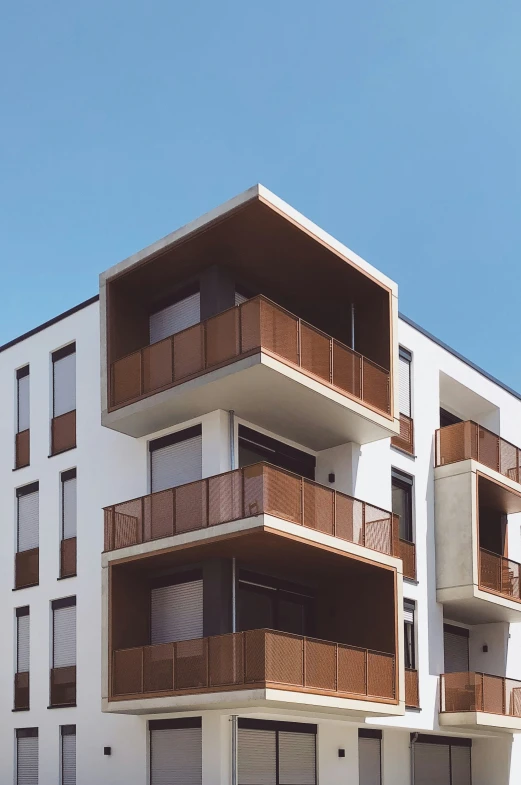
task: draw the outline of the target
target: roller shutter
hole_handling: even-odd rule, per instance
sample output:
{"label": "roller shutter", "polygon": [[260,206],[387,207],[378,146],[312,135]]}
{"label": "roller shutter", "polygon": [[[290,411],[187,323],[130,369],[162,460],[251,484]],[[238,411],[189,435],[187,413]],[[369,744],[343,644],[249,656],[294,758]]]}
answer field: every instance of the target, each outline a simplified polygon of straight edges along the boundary
{"label": "roller shutter", "polygon": [[67,478],[68,472],[62,476],[62,513],[63,539],[68,539],[76,536],[77,526],[77,480],[74,471],[74,475]]}
{"label": "roller shutter", "polygon": [[151,489],[152,493],[185,484],[202,479],[202,434],[192,437],[151,451]]}
{"label": "roller shutter", "polygon": [[399,412],[409,417],[411,416],[411,357],[409,353],[404,350],[400,350],[399,365]]}
{"label": "roller shutter", "polygon": [[238,733],[238,785],[277,785],[277,774],[276,731],[239,728]]}
{"label": "roller shutter", "polygon": [[39,491],[37,487],[31,492],[27,493],[25,488],[21,489],[17,492],[18,497],[17,501],[18,507],[18,534],[17,551],[21,552],[37,548],[39,544]]}
{"label": "roller shutter", "polygon": [[76,409],[76,354],[74,350],[65,356],[53,360],[53,375],[54,407],[53,416],[56,417]]}
{"label": "roller shutter", "polygon": [[16,781],[17,785],[38,785],[38,737],[36,729],[26,729],[17,732],[17,762]]}
{"label": "roller shutter", "polygon": [[422,736],[413,744],[414,785],[471,785],[471,745],[469,741],[464,739],[454,741],[446,737]]}
{"label": "roller shutter", "polygon": [[462,628],[462,635],[455,631],[456,628],[444,625],[444,660],[445,658],[444,669],[445,673],[464,673],[469,671],[469,641],[467,631]]}
{"label": "roller shutter", "polygon": [[200,293],[197,292],[169,306],[150,315],[149,319],[150,339],[150,343],[153,344],[192,326],[200,322]]}
{"label": "roller shutter", "polygon": [[471,772],[471,748],[468,746],[461,746],[451,745],[451,759],[452,781],[452,785],[471,785],[472,781]]}
{"label": "roller shutter", "polygon": [[359,785],[381,785],[381,740],[378,738],[371,738],[359,737],[358,743],[359,763]]}
{"label": "roller shutter", "polygon": [[30,617],[28,612],[23,615],[18,615],[17,611],[17,667],[16,669],[18,673],[29,672],[30,668]]}
{"label": "roller shutter", "polygon": [[62,780],[61,785],[76,785],[76,737],[75,726],[62,726]]}
{"label": "roller shutter", "polygon": [[202,785],[202,732],[200,728],[150,729],[150,785]]}
{"label": "roller shutter", "polygon": [[70,606],[55,608],[53,610],[53,667],[56,668],[72,666],[76,665],[76,605],[68,605]]}
{"label": "roller shutter", "polygon": [[279,785],[315,785],[316,777],[316,768],[315,753],[316,739],[315,735],[309,734],[279,731]]}
{"label": "roller shutter", "polygon": [[235,305],[238,306],[247,301],[248,297],[236,291],[235,294]]}
{"label": "roller shutter", "polygon": [[151,643],[156,644],[189,640],[203,637],[203,580],[197,580],[154,589],[151,592]]}
{"label": "roller shutter", "polygon": [[17,432],[21,432],[25,430],[29,429],[30,417],[30,407],[29,366],[17,372],[18,399],[17,424]]}

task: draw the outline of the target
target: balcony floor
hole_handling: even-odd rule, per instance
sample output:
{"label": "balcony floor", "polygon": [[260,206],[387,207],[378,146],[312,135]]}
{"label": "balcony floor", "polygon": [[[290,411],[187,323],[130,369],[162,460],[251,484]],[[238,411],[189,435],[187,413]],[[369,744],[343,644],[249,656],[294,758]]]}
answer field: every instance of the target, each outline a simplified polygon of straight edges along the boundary
{"label": "balcony floor", "polygon": [[483,712],[469,711],[471,712],[443,712],[439,714],[439,720],[440,726],[449,727],[456,729],[460,728],[467,730],[484,730],[494,732],[506,733],[521,732],[521,717]]}

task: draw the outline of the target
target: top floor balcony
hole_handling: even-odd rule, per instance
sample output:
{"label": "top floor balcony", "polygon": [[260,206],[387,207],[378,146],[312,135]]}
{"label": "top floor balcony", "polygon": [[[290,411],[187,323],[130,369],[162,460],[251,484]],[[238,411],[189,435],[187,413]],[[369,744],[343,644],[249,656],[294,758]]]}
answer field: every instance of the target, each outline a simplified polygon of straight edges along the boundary
{"label": "top floor balcony", "polygon": [[233,409],[239,416],[314,449],[323,449],[348,441],[364,443],[399,434],[399,421],[395,406],[397,296],[393,283],[259,186],[103,274],[101,279],[103,424],[137,437],[217,409]]}

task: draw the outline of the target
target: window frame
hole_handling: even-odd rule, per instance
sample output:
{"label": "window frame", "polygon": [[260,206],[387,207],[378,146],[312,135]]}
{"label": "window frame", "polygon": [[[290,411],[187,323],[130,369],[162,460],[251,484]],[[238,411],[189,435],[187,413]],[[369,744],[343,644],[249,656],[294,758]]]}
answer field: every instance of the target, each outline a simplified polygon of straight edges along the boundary
{"label": "window frame", "polygon": [[395,487],[399,488],[407,493],[407,504],[409,516],[408,531],[405,533],[409,536],[399,538],[413,544],[415,543],[414,506],[414,476],[406,473],[391,466],[391,479],[392,491]]}

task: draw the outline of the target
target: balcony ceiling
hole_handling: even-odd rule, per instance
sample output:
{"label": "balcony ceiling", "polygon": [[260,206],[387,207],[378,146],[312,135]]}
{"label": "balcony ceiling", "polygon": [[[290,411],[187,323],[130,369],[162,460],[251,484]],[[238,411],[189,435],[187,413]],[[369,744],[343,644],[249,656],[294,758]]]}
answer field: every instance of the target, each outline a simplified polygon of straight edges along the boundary
{"label": "balcony ceiling", "polygon": [[493,481],[480,475],[478,488],[479,500],[480,506],[491,509],[500,511],[507,514],[513,514],[521,512],[521,494],[517,493],[509,488],[499,483]]}

